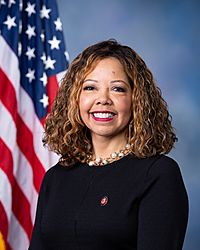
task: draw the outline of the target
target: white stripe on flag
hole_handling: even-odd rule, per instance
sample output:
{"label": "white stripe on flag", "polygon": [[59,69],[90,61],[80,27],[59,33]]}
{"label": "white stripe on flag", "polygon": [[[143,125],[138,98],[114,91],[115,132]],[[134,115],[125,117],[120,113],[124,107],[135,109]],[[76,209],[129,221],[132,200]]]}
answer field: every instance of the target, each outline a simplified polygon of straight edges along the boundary
{"label": "white stripe on flag", "polygon": [[0,66],[3,70],[7,76],[10,81],[15,85],[15,89],[17,98],[18,100],[19,94],[20,84],[19,86],[20,80],[19,65],[17,56],[15,54],[11,49],[3,37],[0,34],[0,43],[1,47],[0,52]]}
{"label": "white stripe on flag", "polygon": [[[11,116],[10,115],[7,111],[7,110],[0,101],[0,112],[2,116],[3,118],[4,116],[4,124],[2,127],[0,122],[0,131],[1,137],[6,145],[8,147],[12,154],[13,162],[14,166],[13,167],[13,173],[19,186],[29,202],[31,206],[31,211],[30,211],[33,224],[34,222],[35,216],[35,212],[36,208],[38,195],[33,183],[33,175],[32,168],[29,163],[24,156],[16,143],[16,128]],[[7,129],[9,126],[9,130]],[[9,135],[12,134],[12,136]]]}
{"label": "white stripe on flag", "polygon": [[12,212],[11,220],[12,226],[9,226],[8,237],[8,241],[12,249],[13,250],[21,250],[28,249],[29,245],[29,240],[26,233],[25,232],[16,218]]}
{"label": "white stripe on flag", "polygon": [[0,199],[4,208],[8,221],[9,224],[9,222],[11,217],[12,211],[12,191],[11,186],[9,180],[3,170],[0,167]]}
{"label": "white stripe on flag", "polygon": [[[21,88],[21,100],[23,100],[23,104],[20,105],[20,107],[19,112],[24,121],[34,135],[33,139],[34,147],[35,152],[45,169],[47,170],[52,166],[58,161],[58,156],[54,153],[50,152],[43,146],[42,141],[44,130],[38,118],[35,114],[33,104],[30,98],[24,89]],[[29,110],[29,112],[26,111]]]}
{"label": "white stripe on flag", "polygon": [[59,86],[61,82],[66,72],[67,71],[63,71],[61,72],[56,75]]}

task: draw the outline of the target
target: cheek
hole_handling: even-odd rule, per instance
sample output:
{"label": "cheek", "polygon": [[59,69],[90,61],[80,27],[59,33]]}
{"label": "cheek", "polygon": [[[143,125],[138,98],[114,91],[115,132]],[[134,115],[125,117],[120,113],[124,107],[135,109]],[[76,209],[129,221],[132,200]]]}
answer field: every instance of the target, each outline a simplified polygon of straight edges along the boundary
{"label": "cheek", "polygon": [[80,111],[81,115],[82,115],[89,110],[90,106],[90,102],[89,98],[85,97],[87,96],[81,95],[80,94],[79,107]]}
{"label": "cheek", "polygon": [[131,115],[131,111],[132,107],[131,109],[132,104],[131,100],[129,100],[125,99],[125,100],[122,101],[122,99],[118,104],[119,110],[121,114],[123,114],[127,116]]}

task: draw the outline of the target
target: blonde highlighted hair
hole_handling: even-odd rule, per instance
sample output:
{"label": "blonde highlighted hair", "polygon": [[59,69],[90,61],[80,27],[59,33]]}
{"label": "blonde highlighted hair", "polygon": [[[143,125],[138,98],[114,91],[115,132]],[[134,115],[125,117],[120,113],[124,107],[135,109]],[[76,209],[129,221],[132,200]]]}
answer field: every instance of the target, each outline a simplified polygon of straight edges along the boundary
{"label": "blonde highlighted hair", "polygon": [[97,62],[105,58],[112,57],[118,59],[123,66],[124,70],[128,77],[130,85],[132,89],[132,119],[131,123],[133,124],[130,137],[132,146],[132,152],[135,156],[140,158],[149,157],[158,154],[165,154],[169,152],[177,139],[171,123],[171,117],[169,114],[165,100],[162,98],[160,89],[156,85],[152,74],[142,59],[134,50],[127,46],[123,46],[114,40],[108,40],[93,45],[87,48],[73,60],[65,76],[62,81],[53,105],[52,111],[47,117],[45,125],[45,132],[43,140],[44,144],[48,145],[49,149],[61,155],[61,160],[63,165],[70,165],[76,162],[86,162],[88,158],[92,153],[92,145],[89,131],[81,119],[79,111],[79,99],[83,81],[87,74],[93,70]]}

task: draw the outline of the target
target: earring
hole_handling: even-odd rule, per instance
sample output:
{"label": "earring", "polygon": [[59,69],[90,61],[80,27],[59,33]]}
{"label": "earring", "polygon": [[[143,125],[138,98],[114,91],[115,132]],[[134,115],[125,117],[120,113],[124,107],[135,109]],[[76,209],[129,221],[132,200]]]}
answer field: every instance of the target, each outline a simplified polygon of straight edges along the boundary
{"label": "earring", "polygon": [[131,122],[129,123],[128,132],[128,144],[132,145],[131,144],[132,131],[133,123],[133,122]]}

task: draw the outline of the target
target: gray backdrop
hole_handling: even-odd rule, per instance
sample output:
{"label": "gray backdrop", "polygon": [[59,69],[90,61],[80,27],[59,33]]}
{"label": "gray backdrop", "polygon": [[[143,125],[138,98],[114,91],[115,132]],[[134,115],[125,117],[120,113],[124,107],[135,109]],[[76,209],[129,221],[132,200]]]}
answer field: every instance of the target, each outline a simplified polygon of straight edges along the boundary
{"label": "gray backdrop", "polygon": [[120,42],[130,46],[137,51],[140,56],[145,60],[148,66],[153,73],[158,85],[162,90],[163,95],[168,103],[170,112],[173,118],[173,123],[176,129],[179,140],[175,148],[170,154],[179,163],[189,196],[190,208],[189,223],[184,246],[184,250],[196,250],[200,249],[200,221],[199,217],[200,203],[200,172],[199,168],[200,162],[200,111],[199,113],[200,102],[200,1],[190,0],[170,0],[166,1],[158,0],[101,0],[97,1],[93,0],[57,0],[59,10],[63,26],[66,44],[71,60],[86,47],[99,41],[110,38],[115,38]]}

